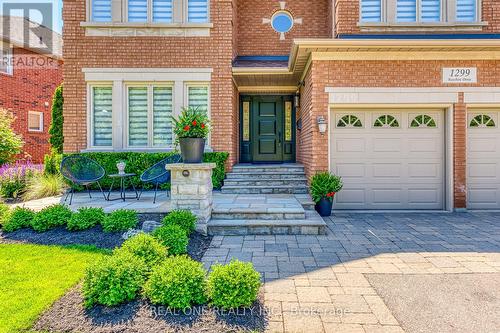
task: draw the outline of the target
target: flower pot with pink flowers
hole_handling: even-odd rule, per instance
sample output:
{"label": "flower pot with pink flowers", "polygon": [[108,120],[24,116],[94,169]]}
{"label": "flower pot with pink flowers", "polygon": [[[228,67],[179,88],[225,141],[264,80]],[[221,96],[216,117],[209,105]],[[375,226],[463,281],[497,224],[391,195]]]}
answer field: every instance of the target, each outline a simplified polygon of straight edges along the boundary
{"label": "flower pot with pink flowers", "polygon": [[343,183],[341,177],[335,175],[328,172],[321,172],[314,175],[311,180],[311,184],[310,188],[311,196],[316,205],[315,206],[316,211],[322,216],[330,216],[331,214],[333,203],[335,196],[343,187]]}
{"label": "flower pot with pink flowers", "polygon": [[184,163],[201,163],[203,159],[203,155],[206,141],[210,131],[209,120],[205,112],[197,108],[191,107],[183,108],[183,109],[178,119],[174,119],[175,126],[174,131],[180,146],[181,155]]}

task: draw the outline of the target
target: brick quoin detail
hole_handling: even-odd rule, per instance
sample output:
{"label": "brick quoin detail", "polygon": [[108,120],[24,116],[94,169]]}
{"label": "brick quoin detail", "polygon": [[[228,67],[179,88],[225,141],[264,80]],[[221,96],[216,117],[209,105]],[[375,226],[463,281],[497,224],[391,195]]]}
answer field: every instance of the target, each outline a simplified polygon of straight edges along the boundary
{"label": "brick quoin detail", "polygon": [[[0,74],[0,109],[8,110],[15,118],[13,125],[14,131],[22,136],[25,142],[22,154],[17,158],[24,159],[30,159],[35,163],[39,163],[43,162],[44,155],[50,152],[49,136],[48,132],[51,121],[51,111],[53,94],[57,86],[61,84],[62,80],[62,62],[55,59],[44,57],[28,50],[18,48],[14,48],[14,57],[19,57],[20,60],[35,57],[40,58],[54,65],[46,68],[24,66],[14,67],[13,75]],[[30,111],[43,112],[43,132],[28,132],[28,112]],[[48,106],[45,106],[45,102],[48,102]]]}

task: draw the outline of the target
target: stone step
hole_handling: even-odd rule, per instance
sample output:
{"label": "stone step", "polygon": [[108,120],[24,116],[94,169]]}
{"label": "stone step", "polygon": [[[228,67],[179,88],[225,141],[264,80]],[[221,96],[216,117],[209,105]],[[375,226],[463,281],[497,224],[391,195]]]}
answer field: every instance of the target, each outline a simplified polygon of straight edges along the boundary
{"label": "stone step", "polygon": [[263,185],[272,186],[288,185],[291,186],[306,186],[307,184],[306,179],[297,178],[295,179],[269,179],[265,178],[255,179],[249,179],[231,178],[224,181],[224,186],[265,186]]}
{"label": "stone step", "polygon": [[308,188],[304,185],[299,186],[291,185],[269,186],[268,185],[258,186],[244,186],[244,187],[237,185],[224,185],[220,191],[224,194],[303,194],[308,193]]}
{"label": "stone step", "polygon": [[267,208],[263,207],[262,209],[256,208],[238,208],[224,209],[215,207],[212,213],[212,219],[221,220],[284,220],[305,219],[305,210],[300,206],[297,207],[281,208]]}
{"label": "stone step", "polygon": [[233,172],[247,172],[251,173],[270,172],[283,172],[281,173],[290,172],[304,172],[304,167],[301,165],[288,164],[276,165],[268,165],[262,164],[264,165],[237,165],[233,166]]}
{"label": "stone step", "polygon": [[307,211],[305,219],[283,220],[246,220],[242,219],[234,220],[224,220],[212,218],[208,223],[208,233],[211,235],[321,235],[326,234],[326,224],[320,216],[314,211]]}
{"label": "stone step", "polygon": [[305,194],[296,194],[295,197],[301,205],[305,210],[314,210],[315,208],[315,203],[312,199],[309,193]]}
{"label": "stone step", "polygon": [[226,175],[226,179],[300,179],[307,180],[303,172],[257,172],[259,173],[251,172],[237,172],[233,171]]}

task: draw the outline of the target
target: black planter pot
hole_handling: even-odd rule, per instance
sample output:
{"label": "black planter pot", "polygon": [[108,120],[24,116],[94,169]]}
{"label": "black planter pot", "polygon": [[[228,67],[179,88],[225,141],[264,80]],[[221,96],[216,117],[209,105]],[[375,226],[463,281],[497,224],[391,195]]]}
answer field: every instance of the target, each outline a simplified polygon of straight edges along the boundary
{"label": "black planter pot", "polygon": [[323,217],[330,216],[331,216],[333,202],[326,198],[322,198],[315,206],[315,210],[319,213],[319,215]]}
{"label": "black planter pot", "polygon": [[184,163],[202,163],[203,159],[203,155],[205,146],[205,139],[201,138],[181,138],[179,139],[181,154]]}

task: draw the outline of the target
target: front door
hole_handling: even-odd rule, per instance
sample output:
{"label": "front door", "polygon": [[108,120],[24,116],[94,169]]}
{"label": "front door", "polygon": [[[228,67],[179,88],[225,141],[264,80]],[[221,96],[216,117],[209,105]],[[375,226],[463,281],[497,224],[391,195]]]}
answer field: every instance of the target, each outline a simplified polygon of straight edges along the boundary
{"label": "front door", "polygon": [[251,162],[260,163],[267,162],[272,163],[289,162],[293,161],[294,155],[294,129],[292,98],[288,96],[249,96],[242,98],[241,114],[242,124],[241,128],[242,134],[241,146],[242,150],[241,158],[242,162]]}

